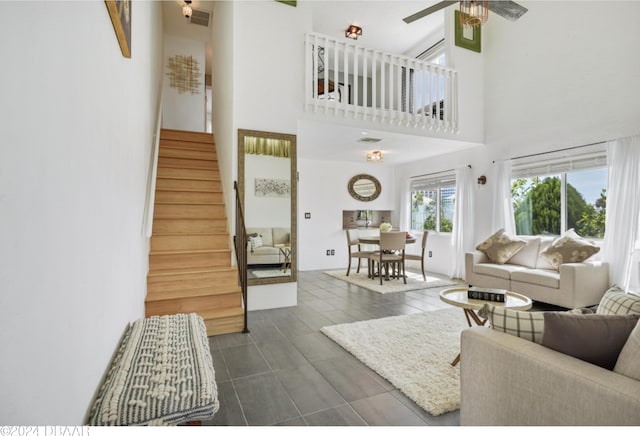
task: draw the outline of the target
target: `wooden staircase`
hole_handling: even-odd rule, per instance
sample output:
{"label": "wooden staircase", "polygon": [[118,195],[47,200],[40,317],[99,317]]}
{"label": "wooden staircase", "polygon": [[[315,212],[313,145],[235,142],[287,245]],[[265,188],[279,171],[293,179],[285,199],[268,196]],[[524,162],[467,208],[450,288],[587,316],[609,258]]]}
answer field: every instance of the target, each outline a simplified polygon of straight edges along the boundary
{"label": "wooden staircase", "polygon": [[212,335],[244,331],[244,312],[237,268],[231,264],[232,257],[223,196],[213,135],[204,133],[162,129],[161,133],[155,196],[154,213],[145,304],[146,316],[196,312],[204,319],[208,335]]}

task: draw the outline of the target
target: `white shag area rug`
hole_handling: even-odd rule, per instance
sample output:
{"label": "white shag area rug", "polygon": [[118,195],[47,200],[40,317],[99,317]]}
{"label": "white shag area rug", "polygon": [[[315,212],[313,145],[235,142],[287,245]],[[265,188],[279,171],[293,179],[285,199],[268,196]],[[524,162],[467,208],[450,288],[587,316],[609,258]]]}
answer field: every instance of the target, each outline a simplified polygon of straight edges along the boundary
{"label": "white shag area rug", "polygon": [[405,285],[402,279],[391,279],[387,281],[383,279],[383,283],[381,286],[379,278],[373,279],[367,277],[367,268],[361,268],[359,273],[355,273],[355,268],[352,267],[350,275],[346,277],[346,270],[341,270],[325,271],[325,273],[331,276],[378,293],[390,293],[446,286],[456,285],[462,282],[453,281],[445,278],[437,277],[428,274],[426,283],[421,273],[417,272],[407,271],[407,284]]}
{"label": "white shag area rug", "polygon": [[377,373],[386,379],[421,407],[434,416],[459,409],[460,405],[460,379],[459,364],[452,368],[451,363],[460,351],[460,335],[462,330],[468,327],[463,310],[458,308],[450,308],[416,314],[398,316],[323,327],[321,331]]}

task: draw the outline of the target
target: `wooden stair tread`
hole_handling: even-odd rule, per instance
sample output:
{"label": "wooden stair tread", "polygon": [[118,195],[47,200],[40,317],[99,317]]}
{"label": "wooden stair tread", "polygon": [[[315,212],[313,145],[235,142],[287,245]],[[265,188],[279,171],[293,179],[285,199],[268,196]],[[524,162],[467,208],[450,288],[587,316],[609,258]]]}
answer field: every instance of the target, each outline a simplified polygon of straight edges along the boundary
{"label": "wooden stair tread", "polygon": [[212,133],[198,132],[180,130],[172,129],[161,129],[161,138],[189,142],[210,142],[212,145],[214,142],[214,136]]}
{"label": "wooden stair tread", "polygon": [[147,292],[145,302],[163,301],[195,297],[215,296],[220,295],[236,294],[241,295],[241,290],[239,285],[222,285],[217,287],[213,286],[198,288],[187,288],[178,290],[166,291],[159,291]]}
{"label": "wooden stair tread", "polygon": [[220,318],[238,316],[243,316],[244,312],[242,307],[234,307],[232,308],[225,308],[199,311],[198,313],[204,320],[215,318]]}
{"label": "wooden stair tread", "polygon": [[218,161],[216,152],[213,150],[201,150],[197,149],[193,150],[177,147],[169,145],[160,146],[158,158],[162,158],[177,159],[186,161],[195,160],[200,160],[210,162],[212,165]]}
{"label": "wooden stair tread", "polygon": [[199,274],[211,273],[218,272],[223,273],[232,272],[237,272],[237,268],[229,266],[224,267],[210,268],[193,268],[189,269],[185,268],[173,270],[166,270],[150,272],[147,277],[162,277],[176,275],[174,276],[186,275],[184,276]]}
{"label": "wooden stair tread", "polygon": [[220,202],[216,201],[217,202],[206,203],[202,202],[196,203],[187,203],[165,202],[157,202],[154,204],[159,205],[157,204],[166,205],[179,205],[200,206],[225,206],[224,202]]}
{"label": "wooden stair tread", "polygon": [[186,250],[178,250],[172,251],[174,250],[164,251],[151,251],[149,255],[165,255],[188,254],[196,254],[219,253],[231,252],[231,248],[211,248],[213,249],[208,249]]}

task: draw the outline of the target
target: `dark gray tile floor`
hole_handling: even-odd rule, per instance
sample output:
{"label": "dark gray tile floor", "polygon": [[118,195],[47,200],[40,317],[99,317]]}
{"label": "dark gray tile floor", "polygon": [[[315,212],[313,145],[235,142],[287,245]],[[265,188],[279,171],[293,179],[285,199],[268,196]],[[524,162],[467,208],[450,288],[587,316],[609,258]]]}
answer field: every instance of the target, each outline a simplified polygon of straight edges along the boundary
{"label": "dark gray tile floor", "polygon": [[209,425],[248,426],[286,425],[291,426],[390,426],[459,425],[459,411],[433,417],[401,393],[392,385],[319,331],[323,326],[452,307],[439,300],[438,294],[442,287],[383,295],[349,284],[318,271],[298,273],[298,305],[294,307],[248,312],[250,334],[230,334],[211,337],[210,342],[218,387],[220,409]]}

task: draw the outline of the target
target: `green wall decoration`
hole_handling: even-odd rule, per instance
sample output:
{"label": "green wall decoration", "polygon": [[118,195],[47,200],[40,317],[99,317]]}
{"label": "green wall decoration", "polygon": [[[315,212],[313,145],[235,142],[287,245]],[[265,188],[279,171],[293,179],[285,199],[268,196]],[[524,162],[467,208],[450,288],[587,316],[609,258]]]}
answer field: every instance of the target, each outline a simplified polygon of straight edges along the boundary
{"label": "green wall decoration", "polygon": [[460,10],[455,10],[454,22],[455,30],[455,45],[470,50],[480,53],[481,51],[481,27],[477,26],[469,29],[463,29],[460,23]]}
{"label": "green wall decoration", "polygon": [[295,7],[297,6],[297,1],[295,0],[275,0],[278,2],[282,3]]}

